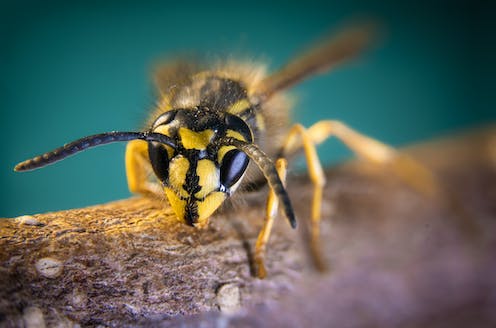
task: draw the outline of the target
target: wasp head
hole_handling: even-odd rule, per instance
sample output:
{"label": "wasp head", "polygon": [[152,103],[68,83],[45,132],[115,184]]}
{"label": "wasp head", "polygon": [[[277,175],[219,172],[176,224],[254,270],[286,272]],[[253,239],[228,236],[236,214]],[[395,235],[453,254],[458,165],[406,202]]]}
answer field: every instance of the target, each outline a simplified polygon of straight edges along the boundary
{"label": "wasp head", "polygon": [[222,143],[226,137],[252,143],[252,134],[247,124],[240,118],[235,115],[202,109],[179,109],[169,111],[161,115],[153,124],[152,132],[163,134],[175,141],[175,147],[157,142],[149,142],[149,158],[155,174],[162,183],[166,195],[174,211],[179,219],[192,226],[203,227],[208,223],[208,219],[213,213],[237,188],[241,182],[249,163],[248,155],[233,146]]}

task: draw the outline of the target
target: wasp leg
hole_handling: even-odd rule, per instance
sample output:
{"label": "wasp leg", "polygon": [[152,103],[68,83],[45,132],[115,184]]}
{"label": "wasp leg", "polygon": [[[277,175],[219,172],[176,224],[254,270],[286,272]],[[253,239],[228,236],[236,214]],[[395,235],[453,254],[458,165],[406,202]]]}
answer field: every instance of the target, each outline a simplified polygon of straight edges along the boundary
{"label": "wasp leg", "polygon": [[[257,241],[255,247],[255,253],[254,257],[257,274],[258,278],[262,279],[266,277],[265,258],[266,245],[269,239],[272,227],[277,213],[278,207],[278,199],[274,192],[270,189],[266,205],[266,214],[265,218],[264,225],[258,236]],[[275,163],[278,174],[284,185],[286,176],[287,161],[283,158],[279,158]]]}
{"label": "wasp leg", "polygon": [[311,227],[311,240],[310,244],[311,252],[317,268],[321,270],[326,269],[320,249],[320,211],[322,200],[322,191],[325,183],[325,179],[320,162],[316,153],[315,146],[330,137],[335,136],[356,154],[370,162],[390,166],[395,174],[408,184],[423,194],[430,196],[436,195],[438,191],[438,185],[432,173],[426,168],[405,154],[397,152],[394,148],[359,133],[338,121],[321,121],[306,129],[298,124],[291,129],[288,135],[282,151],[283,157],[296,152],[299,148],[303,146],[311,180],[314,185],[314,197],[312,202]]}
{"label": "wasp leg", "polygon": [[315,144],[319,144],[329,137],[334,136],[341,140],[344,144],[356,154],[370,162],[383,165],[386,165],[392,169],[393,173],[410,186],[425,195],[435,197],[439,191],[439,186],[432,172],[424,166],[406,154],[397,151],[392,147],[357,132],[341,122],[331,120],[318,122],[309,128],[308,132]]}
{"label": "wasp leg", "polygon": [[313,197],[311,208],[311,229],[310,250],[316,267],[321,271],[326,271],[326,265],[321,254],[320,247],[320,227],[321,209],[323,188],[326,182],[326,178],[316,151],[315,142],[310,130],[305,129],[301,124],[295,124],[291,129],[288,135],[282,151],[283,156],[293,153],[301,146],[304,150],[310,178],[314,186]]}
{"label": "wasp leg", "polygon": [[133,193],[137,193],[149,196],[160,197],[163,195],[162,189],[158,183],[149,181],[149,178],[153,173],[148,155],[148,146],[146,142],[141,140],[132,140],[127,144],[125,158],[126,171],[128,186],[129,190]]}
{"label": "wasp leg", "polygon": [[360,134],[338,121],[321,121],[313,125],[308,131],[316,145],[331,136],[336,136],[352,150],[358,155],[371,162],[383,165],[410,187],[451,212],[464,232],[466,230],[471,237],[476,238],[480,234],[480,230],[476,223],[476,221],[467,211],[463,204],[451,190],[444,188],[433,172],[428,168],[407,154],[397,151],[391,147],[380,142]]}

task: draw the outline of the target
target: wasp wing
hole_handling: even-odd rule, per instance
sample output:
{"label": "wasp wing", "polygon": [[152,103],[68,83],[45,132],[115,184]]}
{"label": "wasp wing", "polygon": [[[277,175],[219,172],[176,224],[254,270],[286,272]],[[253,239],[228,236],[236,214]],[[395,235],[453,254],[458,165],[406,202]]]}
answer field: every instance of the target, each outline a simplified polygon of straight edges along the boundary
{"label": "wasp wing", "polygon": [[324,73],[337,65],[358,55],[371,45],[377,34],[377,25],[372,23],[363,23],[358,25],[356,24],[343,29],[339,32],[324,40],[320,45],[315,47],[304,53],[273,74],[264,79],[260,84],[258,93],[262,100],[270,98],[274,93],[288,88],[308,77],[315,74]]}

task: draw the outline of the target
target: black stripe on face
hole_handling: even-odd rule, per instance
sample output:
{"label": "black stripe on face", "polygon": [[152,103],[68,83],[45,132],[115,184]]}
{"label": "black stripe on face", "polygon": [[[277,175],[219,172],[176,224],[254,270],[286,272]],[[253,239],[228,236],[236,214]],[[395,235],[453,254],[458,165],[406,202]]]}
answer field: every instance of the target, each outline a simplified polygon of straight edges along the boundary
{"label": "black stripe on face", "polygon": [[183,154],[188,160],[190,165],[188,170],[186,174],[185,182],[183,185],[183,189],[188,193],[189,197],[186,201],[187,201],[185,211],[185,220],[187,224],[193,226],[194,223],[196,223],[199,217],[198,206],[194,195],[201,190],[201,186],[199,186],[199,177],[197,174],[197,169],[199,154],[198,150],[190,149],[192,150],[184,150]]}
{"label": "black stripe on face", "polygon": [[195,226],[194,225],[198,220],[199,216],[198,209],[198,205],[196,201],[194,199],[190,198],[187,202],[186,204],[184,218],[187,224],[191,226]]}
{"label": "black stripe on face", "polygon": [[190,195],[190,197],[201,190],[201,188],[199,185],[199,177],[197,174],[197,168],[199,156],[198,153],[200,152],[196,150],[186,150],[183,154],[188,160],[190,165],[186,175],[185,182],[183,185],[184,190]]}

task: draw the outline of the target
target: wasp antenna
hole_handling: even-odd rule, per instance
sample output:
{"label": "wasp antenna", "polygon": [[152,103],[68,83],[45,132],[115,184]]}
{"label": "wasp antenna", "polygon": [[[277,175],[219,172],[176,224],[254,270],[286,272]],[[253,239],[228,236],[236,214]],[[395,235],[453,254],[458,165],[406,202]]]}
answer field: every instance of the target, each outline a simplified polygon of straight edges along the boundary
{"label": "wasp antenna", "polygon": [[261,150],[256,145],[249,143],[230,137],[226,137],[220,142],[225,145],[232,145],[247,155],[255,162],[262,172],[270,186],[282,204],[283,211],[289,222],[292,228],[296,228],[297,224],[292,205],[289,197],[280,179],[274,164],[270,158]]}
{"label": "wasp antenna", "polygon": [[324,73],[343,62],[353,58],[368,48],[377,37],[378,31],[378,25],[374,22],[368,21],[366,22],[356,23],[344,28],[339,32],[324,40],[320,46],[315,47],[304,53],[291,62],[263,80],[261,82],[258,93],[262,101],[266,100],[279,91],[289,88],[297,83],[310,76],[319,73]]}
{"label": "wasp antenna", "polygon": [[175,149],[176,144],[173,140],[166,136],[158,133],[144,132],[123,132],[113,131],[89,136],[76,140],[54,150],[35,157],[17,164],[14,169],[16,171],[27,171],[37,169],[61,160],[89,148],[115,142],[123,142],[138,139],[149,141],[154,141],[169,145]]}

